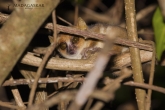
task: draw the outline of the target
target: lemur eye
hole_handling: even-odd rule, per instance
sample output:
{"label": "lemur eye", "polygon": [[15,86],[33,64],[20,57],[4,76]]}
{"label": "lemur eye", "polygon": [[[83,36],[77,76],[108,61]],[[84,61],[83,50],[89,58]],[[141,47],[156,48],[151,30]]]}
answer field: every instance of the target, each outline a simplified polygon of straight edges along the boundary
{"label": "lemur eye", "polygon": [[72,42],[74,44],[78,43],[79,39],[79,37],[73,37]]}
{"label": "lemur eye", "polygon": [[66,43],[62,42],[64,43],[60,43],[59,47],[61,48],[59,49],[65,50],[67,47]]}

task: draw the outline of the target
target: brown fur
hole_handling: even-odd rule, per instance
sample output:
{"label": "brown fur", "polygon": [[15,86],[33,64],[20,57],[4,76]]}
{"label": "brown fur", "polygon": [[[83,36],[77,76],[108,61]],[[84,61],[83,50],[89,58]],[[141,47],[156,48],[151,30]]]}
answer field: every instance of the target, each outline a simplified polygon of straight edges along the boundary
{"label": "brown fur", "polygon": [[[57,49],[62,56],[67,58],[74,59],[79,59],[83,58],[80,56],[82,56],[81,54],[83,50],[84,52],[84,49],[89,48],[103,48],[103,42],[95,39],[84,39],[83,37],[79,37],[79,39],[77,43],[72,43],[72,39],[74,38],[74,35],[64,34],[62,33],[58,35],[57,42],[59,46],[61,42],[62,43],[66,43],[67,44],[67,48],[64,50],[63,50],[59,48],[57,48]],[[110,34],[109,30],[106,30],[110,27],[108,25],[98,24],[95,25],[90,27],[87,27],[86,23],[80,18],[79,18],[76,26],[75,27],[79,29],[84,30],[88,29],[88,31],[90,31],[103,34],[108,34],[106,33]],[[118,45],[114,45],[112,49],[112,51],[115,51],[115,53],[121,53],[123,48],[123,47]],[[69,50],[74,51],[72,55]],[[125,38],[127,36],[121,36]],[[70,48],[71,46],[71,50]]]}

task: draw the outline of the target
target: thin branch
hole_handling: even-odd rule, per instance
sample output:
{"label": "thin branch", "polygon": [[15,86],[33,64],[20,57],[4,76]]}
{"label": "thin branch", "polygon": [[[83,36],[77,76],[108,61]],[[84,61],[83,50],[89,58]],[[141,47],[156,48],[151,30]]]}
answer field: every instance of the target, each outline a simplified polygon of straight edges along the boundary
{"label": "thin branch", "polygon": [[[131,66],[131,59],[130,55],[131,57],[130,53],[125,53],[120,55],[118,55],[115,59],[114,57],[113,63],[114,61],[114,65],[110,68],[113,70],[116,69],[120,69],[126,67]],[[141,62],[142,63],[146,62],[151,61],[152,57],[152,52],[148,52],[143,50],[140,50],[140,54]]]}
{"label": "thin branch", "polygon": [[[121,70],[121,74],[123,74],[117,78],[110,83],[108,83],[104,88],[103,86],[102,90],[109,93],[110,95],[106,97],[107,101],[108,101],[112,100],[114,97],[114,92],[120,87],[121,83],[123,80],[124,79],[130,77],[132,73],[132,71],[126,68],[124,68]],[[99,101],[90,109],[93,110],[101,110],[104,105],[103,102]]]}
{"label": "thin branch", "polygon": [[148,31],[150,32],[146,31],[148,30],[142,29],[138,31],[138,34],[141,35],[141,34],[148,35],[154,35],[154,32],[152,31]]}
{"label": "thin branch", "polygon": [[[55,9],[52,13],[53,25],[54,35],[53,33],[54,41],[55,45],[56,44],[57,36],[57,32],[56,23],[57,25],[56,20],[56,11]],[[66,106],[65,108],[65,101],[61,101],[59,105],[59,109],[61,110],[65,110]],[[58,82],[58,88],[61,88],[62,87],[62,83],[60,82]]]}
{"label": "thin branch", "polygon": [[[27,107],[24,105],[24,104],[20,94],[17,87],[15,86],[10,88],[12,89],[11,90],[15,100],[18,106],[24,109]],[[10,81],[13,81],[13,78],[11,76]]]}
{"label": "thin branch", "polygon": [[57,16],[57,18],[70,26],[74,26],[72,24],[59,16]]}
{"label": "thin branch", "polygon": [[[106,23],[110,23],[111,21],[111,17],[106,15],[107,14],[103,14],[97,13],[92,10],[88,8],[82,7],[79,8],[87,15],[83,16],[84,21],[85,20],[86,21],[90,20],[98,22],[103,22],[104,21]],[[157,5],[153,4],[151,5],[150,5],[147,7],[143,9],[139,12],[137,14],[136,18],[137,22],[138,22],[146,17],[150,14],[155,10]],[[120,24],[122,27],[125,27],[125,23],[124,22]]]}
{"label": "thin branch", "polygon": [[[20,72],[24,77],[26,79],[30,79],[28,80],[33,79],[34,79],[36,75],[37,71],[38,68],[26,65],[21,64],[17,64],[17,66]],[[46,84],[40,84],[37,89],[34,97],[34,104],[40,103],[44,101],[46,99],[47,95],[46,90],[45,92],[46,88]],[[42,76],[44,76],[46,74],[46,70],[42,72]],[[30,85],[28,85],[31,90],[32,85],[31,83]],[[42,109],[42,110],[46,110],[44,109],[46,108]]]}
{"label": "thin branch", "polygon": [[[63,87],[63,88],[67,88],[74,83],[72,82],[67,82]],[[59,92],[61,88],[58,88],[59,91],[56,91],[50,94],[47,98],[49,98],[53,96]]]}
{"label": "thin branch", "polygon": [[[149,85],[153,85],[154,74],[155,68],[155,61],[156,57],[155,53],[156,55],[155,46],[154,42],[150,41],[143,41],[145,42],[152,45],[153,49],[152,59],[151,64],[150,74],[149,79]],[[152,90],[150,89],[148,89],[148,92],[146,98],[146,104],[145,108],[146,106],[145,110],[150,110],[151,106],[151,100]]]}
{"label": "thin branch", "polygon": [[39,110],[44,107],[48,107],[47,108],[59,103],[61,101],[69,101],[73,99],[76,93],[76,91],[64,91],[66,92],[61,92],[57,95],[44,102],[40,104],[29,107],[27,110]]}
{"label": "thin branch", "polygon": [[56,46],[56,39],[57,35],[56,26],[56,22],[55,11],[53,11],[52,14],[53,19],[54,35],[53,33],[54,37],[54,44],[53,42],[49,48],[48,48],[47,52],[44,57],[37,71],[34,82],[31,89],[29,98],[29,102],[28,106],[31,106],[33,102],[33,100],[37,86],[38,81],[45,66],[48,61],[48,60],[50,56],[54,50]]}
{"label": "thin branch", "polygon": [[139,21],[146,17],[152,12],[156,9],[157,5],[155,4],[151,4],[153,5],[150,5],[147,7],[138,12],[136,16],[136,20]]}
{"label": "thin branch", "polygon": [[[56,77],[54,78],[40,78],[38,81],[39,84],[53,83],[62,82],[81,82],[85,80],[85,78],[78,78],[64,77]],[[17,80],[7,80],[4,82],[2,86],[9,86],[24,85],[30,85],[34,83],[34,79],[19,79]]]}
{"label": "thin branch", "polygon": [[43,70],[47,62],[49,57],[52,53],[54,50],[56,46],[54,43],[48,48],[48,49],[47,53],[44,57],[37,71],[34,82],[31,89],[29,97],[29,102],[28,106],[31,106],[33,102],[33,100],[37,86],[38,81]]}
{"label": "thin branch", "polygon": [[148,89],[150,89],[161,93],[165,94],[165,88],[160,87],[147,84],[143,83],[140,83],[132,81],[127,81],[129,82],[125,82],[124,85],[127,85],[137,87]]}
{"label": "thin branch", "polygon": [[[92,104],[94,99],[90,98],[89,98],[87,103],[84,109],[85,110],[90,110],[90,108]],[[98,94],[98,96],[99,96],[99,95]]]}
{"label": "thin branch", "polygon": [[111,24],[117,25],[121,22],[122,14],[123,16],[124,6],[124,1],[119,0],[115,0],[115,2],[113,6],[104,13],[110,17],[108,18],[112,20],[110,20]]}
{"label": "thin branch", "polygon": [[20,110],[21,110],[21,108],[17,106],[13,105],[11,105],[8,103],[0,101],[0,106],[1,106],[13,109]]}
{"label": "thin branch", "polygon": [[[110,17],[107,15],[94,12],[93,10],[83,7],[80,6],[80,10],[83,11],[86,14],[85,16],[83,16],[83,18],[85,21],[92,20],[92,21],[96,21],[97,22],[111,23],[111,20]],[[87,16],[86,16],[87,15]]]}
{"label": "thin branch", "polygon": [[[128,82],[124,82],[123,85],[135,87],[147,89],[150,89],[161,93],[165,94],[165,88],[163,88],[158,86],[150,85],[146,83],[140,83],[132,81],[126,81]],[[106,79],[106,84],[105,82],[106,85],[110,83],[110,84],[114,82],[114,79],[108,79],[110,78]]]}
{"label": "thin branch", "polygon": [[[75,91],[68,91],[60,92],[60,93],[56,95],[44,102],[41,102],[43,103],[37,105],[37,104],[27,109],[30,110],[40,110],[40,108],[46,107],[50,107],[54,105],[59,103],[60,101],[65,100],[65,101],[68,100],[68,101],[73,100],[75,95],[78,92],[74,90]],[[129,86],[144,88],[147,89],[151,89],[165,94],[165,88],[163,88],[151,85],[139,83],[131,81],[129,81],[122,84]],[[90,95],[90,96],[94,98],[97,98],[97,96],[101,96],[99,98],[104,100],[106,102],[108,101],[107,97],[111,96],[109,95],[110,94],[106,95],[107,93],[100,91],[96,90]],[[111,81],[109,82],[111,82],[110,84],[111,86],[109,87],[113,87],[114,83],[113,83],[114,81],[115,80]],[[120,77],[118,80],[115,81],[120,82],[122,81]],[[99,94],[103,94],[104,95],[101,95]],[[102,93],[105,93],[105,96],[104,94]],[[95,108],[94,110],[96,110]]]}
{"label": "thin branch", "polygon": [[[71,70],[77,71],[75,70],[80,71],[87,71],[91,69],[92,66],[93,68],[93,60],[75,60],[60,58],[51,58],[47,64],[46,68],[60,70],[64,70],[73,71]],[[22,60],[21,63],[33,66],[37,66],[37,68],[40,64],[42,60],[41,58],[35,56],[30,54],[26,54]]]}
{"label": "thin branch", "polygon": [[[48,62],[46,66],[47,69],[66,70],[67,71],[88,71],[92,69],[90,68],[92,68],[94,64],[94,60],[95,60],[93,56],[92,55],[89,59],[85,59],[75,60],[60,58],[56,58],[52,57]],[[130,54],[131,53],[126,53],[119,55],[115,58],[114,59],[114,65],[110,68],[114,70],[123,68],[124,67],[130,66],[131,65]],[[29,53],[25,55],[21,61],[21,63],[37,67],[39,67],[39,66],[42,61],[42,59],[38,57],[37,57],[34,55]],[[142,63],[146,62],[151,61],[152,57],[152,52],[149,52],[141,50],[140,53]]]}
{"label": "thin branch", "polygon": [[[82,82],[86,79],[84,78],[74,78],[60,77],[56,77],[54,78],[40,78],[38,81],[39,84],[53,83],[62,82]],[[140,83],[135,82],[131,81],[129,81],[122,84],[129,86],[138,87],[146,89],[150,89],[161,93],[165,94],[165,88],[160,87],[152,85]],[[20,79],[16,80],[8,80],[3,83],[2,86],[9,86],[24,85],[32,85],[30,84],[34,83],[34,79]],[[115,80],[110,80],[109,82],[111,83]]]}
{"label": "thin branch", "polygon": [[[106,39],[106,35],[100,34],[96,34],[96,33],[83,30],[77,29],[78,28],[69,27],[58,25],[57,26],[57,31],[68,33],[81,36],[85,36],[87,38],[93,38],[101,40],[105,40]],[[146,50],[150,51],[154,50],[152,48],[152,46],[144,44],[137,42],[132,41],[127,39],[122,39],[119,37],[117,37],[115,41],[114,42],[114,43],[127,46],[135,47],[137,48]],[[126,30],[123,28],[116,26],[111,26],[116,33],[123,33],[118,35],[120,36],[123,35],[127,35]],[[49,24],[46,24],[45,28],[53,30],[53,24],[51,23],[47,23]],[[9,16],[9,15],[4,14],[0,13],[0,17],[6,16],[4,17],[5,19],[4,18],[5,22]],[[2,22],[4,22],[3,20]]]}
{"label": "thin branch", "polygon": [[54,32],[53,34],[54,40],[55,45],[56,43],[57,37],[56,39],[57,35],[57,30],[56,23],[57,25],[56,20],[56,10],[53,10],[52,14],[53,26],[53,30]]}
{"label": "thin branch", "polygon": [[[82,36],[86,38],[93,38],[105,41],[105,40],[107,37],[106,35],[102,34],[95,33],[87,30],[82,30],[71,27],[61,26],[62,25],[57,25],[57,29],[58,31],[67,33],[77,35]],[[152,46],[145,44],[144,44],[137,42],[126,39],[123,39],[119,37],[117,37],[114,42],[114,43],[127,46],[135,47],[140,49],[149,50],[147,51],[152,51]],[[111,26],[112,31],[114,31],[117,33],[113,33],[117,36],[127,36],[127,33],[125,29],[118,26]],[[48,23],[45,27],[45,28],[52,29],[53,29],[52,23]]]}
{"label": "thin branch", "polygon": [[101,5],[101,0],[89,0],[87,3],[86,7],[92,10],[95,10],[98,6],[99,8],[100,3]]}
{"label": "thin branch", "polygon": [[[135,0],[124,0],[125,2],[125,8],[126,20],[126,24],[128,36],[128,40],[129,39],[133,41],[137,41],[138,43],[137,28],[135,14]],[[131,61],[132,65],[131,65],[133,73],[133,77],[135,82],[144,83],[142,68],[141,64],[140,55],[140,50],[137,48],[129,47],[130,49],[131,57]],[[146,94],[145,90],[139,89],[135,89],[136,98],[138,107],[139,110],[145,110],[145,100]]]}

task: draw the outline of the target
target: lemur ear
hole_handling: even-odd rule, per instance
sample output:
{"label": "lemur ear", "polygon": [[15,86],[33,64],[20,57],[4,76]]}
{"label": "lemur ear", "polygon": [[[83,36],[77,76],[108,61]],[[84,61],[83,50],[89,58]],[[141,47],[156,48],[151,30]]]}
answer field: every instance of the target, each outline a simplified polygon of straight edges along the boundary
{"label": "lemur ear", "polygon": [[84,20],[80,17],[79,17],[77,21],[76,27],[79,29],[83,30],[87,29],[87,26]]}
{"label": "lemur ear", "polygon": [[52,36],[48,36],[50,43],[53,43],[54,42],[54,38]]}

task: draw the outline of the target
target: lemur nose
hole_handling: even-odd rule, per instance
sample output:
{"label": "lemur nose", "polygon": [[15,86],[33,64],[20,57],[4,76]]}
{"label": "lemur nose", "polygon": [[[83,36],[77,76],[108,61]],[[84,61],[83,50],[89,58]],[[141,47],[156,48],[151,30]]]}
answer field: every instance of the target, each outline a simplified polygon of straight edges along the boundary
{"label": "lemur nose", "polygon": [[72,55],[76,53],[76,47],[73,45],[69,45],[67,49],[67,52]]}

